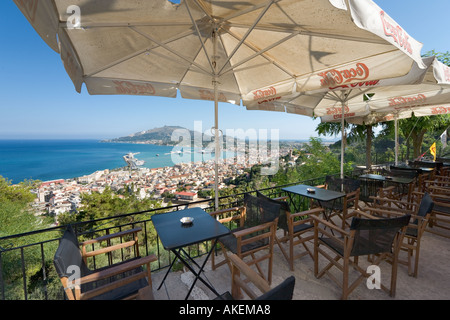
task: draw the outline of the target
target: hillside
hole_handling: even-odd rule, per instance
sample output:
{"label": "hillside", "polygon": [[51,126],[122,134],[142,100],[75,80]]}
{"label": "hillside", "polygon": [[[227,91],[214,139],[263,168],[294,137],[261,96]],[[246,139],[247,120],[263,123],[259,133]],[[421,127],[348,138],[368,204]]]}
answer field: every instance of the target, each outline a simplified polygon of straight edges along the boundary
{"label": "hillside", "polygon": [[165,127],[155,128],[139,132],[126,136],[112,139],[104,140],[101,142],[120,143],[133,143],[146,144],[169,145],[176,145],[181,141],[173,141],[172,136],[173,132],[178,129],[184,130],[188,130],[192,140],[194,140],[194,137],[201,136],[203,139],[203,144],[206,145],[212,141],[211,136],[204,134],[202,137],[202,133],[196,133],[192,130],[187,129],[179,126],[163,126]]}

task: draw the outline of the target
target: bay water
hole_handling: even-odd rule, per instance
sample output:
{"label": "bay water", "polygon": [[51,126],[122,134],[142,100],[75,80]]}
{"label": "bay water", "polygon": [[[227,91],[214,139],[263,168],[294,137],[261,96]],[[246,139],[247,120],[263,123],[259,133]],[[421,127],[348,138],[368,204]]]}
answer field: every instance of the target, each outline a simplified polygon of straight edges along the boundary
{"label": "bay water", "polygon": [[[186,162],[198,160],[198,155],[185,157],[173,156],[177,151],[173,146],[166,146],[146,144],[116,143],[104,143],[97,140],[0,140],[0,175],[17,184],[25,179],[32,179],[44,181],[59,179],[68,179],[90,174],[98,170],[122,168],[127,166],[122,156],[130,152],[136,153],[135,158],[146,161],[143,167],[152,168],[171,166],[180,162]],[[207,160],[214,159],[214,154],[204,154],[202,159]]]}

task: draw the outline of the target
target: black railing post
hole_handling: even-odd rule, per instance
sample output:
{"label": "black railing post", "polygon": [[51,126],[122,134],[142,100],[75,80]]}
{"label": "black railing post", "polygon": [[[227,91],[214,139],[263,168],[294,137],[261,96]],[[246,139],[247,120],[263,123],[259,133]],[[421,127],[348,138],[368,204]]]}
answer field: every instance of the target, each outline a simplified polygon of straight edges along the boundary
{"label": "black railing post", "polygon": [[5,284],[3,278],[3,264],[2,251],[0,251],[0,279],[1,293],[2,295],[1,300],[5,300],[6,299],[5,294]]}
{"label": "black railing post", "polygon": [[28,300],[27,291],[27,284],[25,266],[24,252],[24,248],[22,246],[21,251],[21,255],[22,269],[23,283],[23,287],[25,300]]}

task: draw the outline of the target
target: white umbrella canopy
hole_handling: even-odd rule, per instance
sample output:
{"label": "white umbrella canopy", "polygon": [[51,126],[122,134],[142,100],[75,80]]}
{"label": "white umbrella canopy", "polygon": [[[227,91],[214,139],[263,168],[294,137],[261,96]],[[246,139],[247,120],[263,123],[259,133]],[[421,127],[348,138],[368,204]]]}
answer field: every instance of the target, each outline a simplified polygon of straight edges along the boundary
{"label": "white umbrella canopy", "polygon": [[413,113],[416,117],[450,114],[450,68],[446,65],[442,63],[434,57],[427,57],[423,59],[428,68],[419,72],[413,69],[408,78],[413,80],[414,84],[395,85],[396,83],[406,83],[405,79],[398,79],[394,81],[390,81],[393,85],[381,86],[368,90],[364,95],[356,94],[346,100],[344,111],[338,106],[338,112],[335,111],[337,107],[335,106],[330,107],[327,115],[321,117],[321,122],[334,122],[341,121],[343,115],[347,122],[355,124],[373,124],[388,121],[395,121],[395,163],[398,164],[398,131],[397,124],[398,120],[412,117]]}
{"label": "white umbrella canopy", "polygon": [[[52,49],[60,53],[66,70],[77,91],[81,92],[84,84],[89,94],[112,94],[175,97],[179,91],[183,98],[215,101],[215,122],[216,150],[219,149],[218,102],[244,104],[250,108],[306,91],[327,91],[330,86],[352,84],[402,76],[408,73],[415,62],[420,68],[424,68],[420,55],[422,44],[411,37],[391,18],[371,0],[258,0],[250,1],[212,0],[183,0],[178,4],[163,0],[142,1],[128,0],[63,0],[31,1],[13,0],[41,37]],[[216,151],[216,187],[218,155]],[[216,208],[218,203],[216,190]]]}
{"label": "white umbrella canopy", "polygon": [[[410,73],[407,76],[390,79],[380,80],[376,86],[362,89],[358,88],[349,93],[345,102],[345,107],[343,110],[340,102],[336,101],[336,96],[330,94],[322,99],[319,106],[322,113],[321,120],[323,122],[341,121],[342,115],[349,122],[358,124],[378,122],[380,116],[389,118],[391,114],[396,114],[399,119],[407,117],[413,112],[425,115],[434,115],[437,111],[436,107],[450,103],[450,68],[435,58],[437,57],[427,57],[422,59],[427,68],[425,69],[412,68]],[[441,112],[445,112],[445,108]]]}
{"label": "white umbrella canopy", "polygon": [[[261,104],[260,109],[276,111],[283,111],[296,114],[314,116],[320,116],[322,122],[341,122],[342,128],[342,134],[344,138],[344,119],[350,123],[361,124],[366,124],[403,118],[410,117],[412,111],[417,115],[429,115],[439,112],[446,112],[446,108],[435,109],[450,102],[450,68],[439,61],[434,57],[425,57],[420,65],[415,62],[413,66],[407,74],[402,76],[377,80],[360,82],[352,84],[329,87],[327,91],[321,90],[299,93],[272,102]],[[343,175],[343,165],[344,145],[342,145],[341,156],[341,175]],[[370,101],[366,101],[366,96],[370,96]],[[425,64],[425,68],[420,67]]]}

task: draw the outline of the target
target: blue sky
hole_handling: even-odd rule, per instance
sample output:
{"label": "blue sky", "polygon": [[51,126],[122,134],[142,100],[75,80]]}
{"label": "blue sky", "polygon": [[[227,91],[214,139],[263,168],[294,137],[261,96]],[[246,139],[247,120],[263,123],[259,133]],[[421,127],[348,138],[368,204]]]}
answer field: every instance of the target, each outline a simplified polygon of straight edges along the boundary
{"label": "blue sky", "polygon": [[[92,138],[97,139],[112,138],[165,125],[177,125],[193,129],[195,121],[202,121],[203,132],[213,126],[214,112],[213,102],[153,97],[113,96],[89,96],[84,88],[81,95],[76,92],[62,65],[59,55],[50,49],[41,39],[20,12],[12,0],[0,0],[0,40],[2,44],[0,54],[0,139],[75,138]],[[450,0],[375,0],[375,2],[400,24],[410,35],[425,44],[422,53],[433,49],[439,52],[450,52],[450,34],[448,24],[448,15],[450,11]],[[244,107],[227,104],[219,104],[219,126],[222,130],[231,129],[279,129],[280,139],[307,139],[311,136],[317,136],[315,129],[319,121],[303,116],[282,113],[258,111],[247,111]]]}

